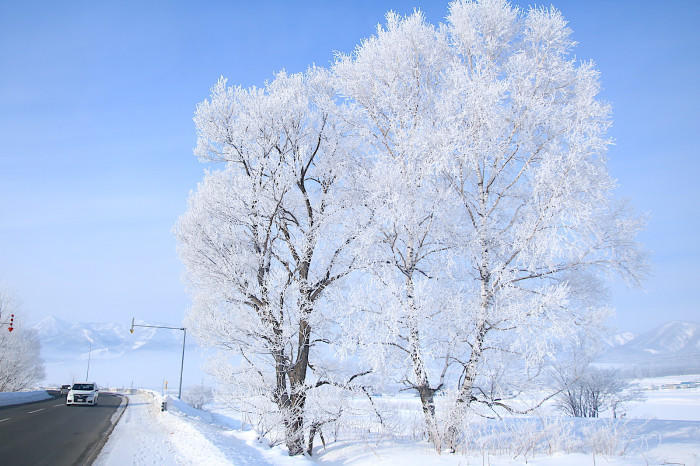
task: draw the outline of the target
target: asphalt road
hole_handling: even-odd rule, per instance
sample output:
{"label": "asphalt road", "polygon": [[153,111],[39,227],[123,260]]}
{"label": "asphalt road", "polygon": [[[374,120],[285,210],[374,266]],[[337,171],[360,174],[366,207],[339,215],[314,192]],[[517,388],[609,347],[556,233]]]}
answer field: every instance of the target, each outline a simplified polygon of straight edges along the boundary
{"label": "asphalt road", "polygon": [[94,406],[65,406],[65,396],[28,404],[0,407],[0,465],[61,465],[88,464],[94,457],[111,425],[110,420],[122,401],[119,396],[100,393],[98,404]]}

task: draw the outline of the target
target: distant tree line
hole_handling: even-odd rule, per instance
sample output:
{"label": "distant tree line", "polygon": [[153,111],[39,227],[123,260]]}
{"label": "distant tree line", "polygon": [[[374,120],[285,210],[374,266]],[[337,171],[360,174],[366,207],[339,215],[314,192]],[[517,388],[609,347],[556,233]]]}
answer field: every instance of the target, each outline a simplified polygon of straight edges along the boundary
{"label": "distant tree line", "polygon": [[[0,392],[11,392],[18,391],[36,386],[45,377],[44,367],[40,352],[40,342],[36,331],[26,327],[26,322],[18,314],[15,319],[15,325],[12,332],[8,332],[8,324],[0,325]],[[9,294],[0,290],[0,323],[10,320],[10,315],[18,313],[17,306]]]}

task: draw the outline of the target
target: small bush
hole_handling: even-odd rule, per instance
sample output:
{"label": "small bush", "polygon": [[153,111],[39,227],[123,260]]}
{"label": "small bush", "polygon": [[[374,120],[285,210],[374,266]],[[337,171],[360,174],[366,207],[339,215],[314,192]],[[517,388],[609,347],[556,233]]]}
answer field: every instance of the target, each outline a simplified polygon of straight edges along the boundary
{"label": "small bush", "polygon": [[198,386],[191,387],[187,389],[183,395],[183,400],[190,405],[196,409],[200,409],[206,404],[213,400],[213,390],[210,388],[202,385]]}

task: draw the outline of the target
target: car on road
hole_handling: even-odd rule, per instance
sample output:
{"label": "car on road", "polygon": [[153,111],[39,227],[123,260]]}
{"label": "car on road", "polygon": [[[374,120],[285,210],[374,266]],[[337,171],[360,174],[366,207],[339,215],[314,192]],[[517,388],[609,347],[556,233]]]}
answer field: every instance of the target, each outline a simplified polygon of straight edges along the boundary
{"label": "car on road", "polygon": [[99,389],[95,382],[80,382],[78,383],[74,383],[68,392],[66,400],[66,405],[75,405],[77,404],[94,405],[98,404]]}
{"label": "car on road", "polygon": [[60,395],[62,396],[67,395],[70,389],[71,389],[71,385],[69,384],[65,385],[61,385],[60,390]]}

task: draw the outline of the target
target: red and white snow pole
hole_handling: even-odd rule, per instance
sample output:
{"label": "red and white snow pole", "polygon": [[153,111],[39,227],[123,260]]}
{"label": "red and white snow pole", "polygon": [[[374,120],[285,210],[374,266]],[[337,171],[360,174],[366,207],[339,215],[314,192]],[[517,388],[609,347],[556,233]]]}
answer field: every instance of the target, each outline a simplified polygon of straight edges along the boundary
{"label": "red and white snow pole", "polygon": [[11,332],[14,330],[14,314],[11,314],[10,320],[6,322],[0,322],[0,328],[5,325],[8,325],[8,331]]}

